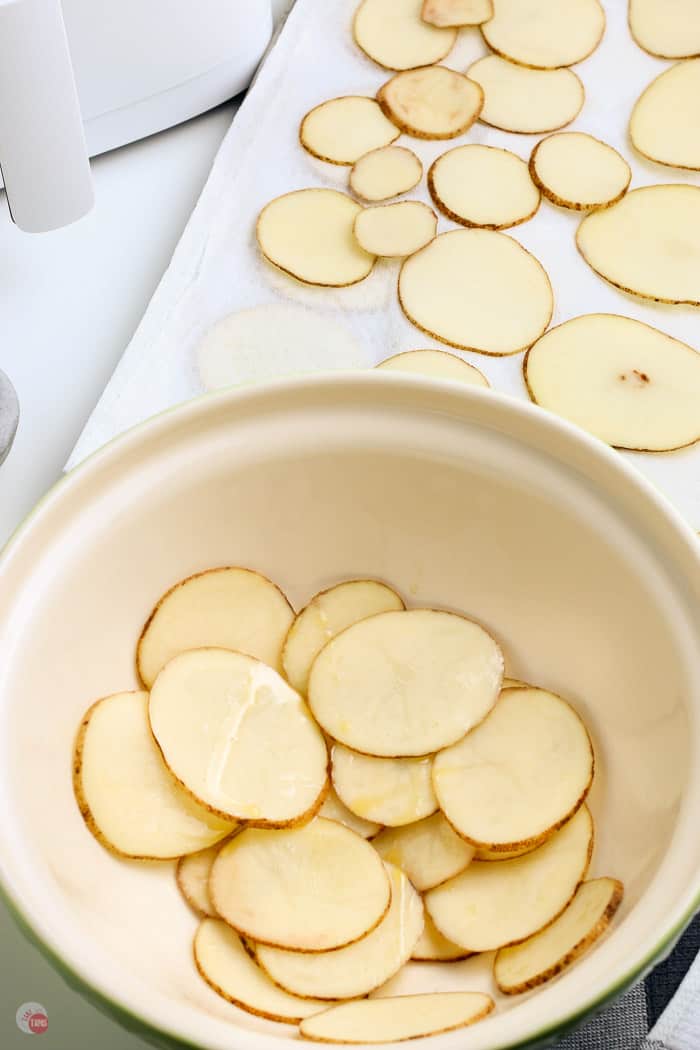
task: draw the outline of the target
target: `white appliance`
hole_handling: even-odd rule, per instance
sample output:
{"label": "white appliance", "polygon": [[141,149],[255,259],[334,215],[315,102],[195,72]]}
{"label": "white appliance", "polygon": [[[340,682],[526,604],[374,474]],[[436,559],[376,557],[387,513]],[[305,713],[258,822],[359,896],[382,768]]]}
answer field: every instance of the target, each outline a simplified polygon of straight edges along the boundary
{"label": "white appliance", "polygon": [[202,113],[246,88],[267,46],[272,32],[271,0],[62,0],[0,0],[0,166],[12,217],[24,231],[41,232],[69,224],[86,214],[94,204],[88,158],[159,131]]}

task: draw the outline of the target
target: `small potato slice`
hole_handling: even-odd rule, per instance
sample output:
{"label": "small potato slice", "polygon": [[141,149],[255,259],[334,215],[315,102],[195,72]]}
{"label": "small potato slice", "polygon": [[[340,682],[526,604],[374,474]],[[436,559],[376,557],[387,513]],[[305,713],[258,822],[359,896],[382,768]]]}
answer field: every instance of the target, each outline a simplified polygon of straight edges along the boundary
{"label": "small potato slice", "polygon": [[373,840],[373,845],[383,859],[401,868],[407,875],[416,889],[422,892],[432,888],[462,872],[470,863],[474,855],[474,849],[455,833],[443,815],[439,812],[418,822],[401,827],[382,830]]}
{"label": "small potato slice", "polygon": [[284,639],[295,615],[287,599],[278,587],[259,573],[243,568],[222,568],[209,570],[189,577],[176,584],[161,597],[146,622],[138,642],[136,657],[137,669],[143,684],[150,688],[159,672],[173,657],[186,650],[203,646],[217,646],[245,652],[276,668],[281,667],[281,652]]}
{"label": "small potato slice", "polygon": [[331,753],[333,786],[341,800],[358,816],[391,827],[410,824],[434,813],[439,808],[432,784],[432,758],[379,758],[357,753],[337,743]]}
{"label": "small potato slice", "polygon": [[527,847],[510,851],[496,851],[485,848],[479,848],[475,850],[474,859],[479,861],[494,862],[498,862],[513,859],[528,854],[538,846]]}
{"label": "small potato slice", "polygon": [[325,742],[300,695],[275,671],[250,656],[222,649],[193,649],[173,659],[157,677],[150,694],[149,715],[152,732],[171,772],[193,797],[219,815],[264,825],[287,826],[307,820],[320,808],[328,786],[327,769],[328,758]]}
{"label": "small potato slice", "polygon": [[318,1000],[296,997],[276,986],[266,975],[250,955],[238,934],[222,921],[214,918],[205,918],[198,928],[194,943],[194,956],[197,969],[204,980],[217,994],[247,1012],[271,1020],[286,1023],[295,1023],[326,1008],[327,1004]]}
{"label": "small potato slice", "polygon": [[585,953],[607,930],[623,899],[624,891],[622,883],[615,879],[601,878],[582,884],[566,910],[550,925],[527,940],[515,946],[501,949],[497,954],[494,965],[494,976],[499,989],[505,995],[515,995],[525,993],[555,978]]}
{"label": "small potato slice", "polygon": [[433,783],[440,807],[455,831],[476,848],[510,852],[538,845],[569,820],[586,799],[595,772],[593,750],[586,727],[574,709],[561,697],[539,688],[503,690],[496,705],[484,721],[453,746],[438,753],[433,761]]}
{"label": "small potato slice", "polygon": [[473,861],[464,872],[427,893],[424,898],[426,909],[441,933],[467,950],[478,952],[494,950],[525,940],[554,920],[570,902],[587,872],[593,848],[593,821],[585,804],[568,823],[542,846],[525,856],[497,864]]}
{"label": "small potato slice", "polygon": [[257,224],[257,240],[263,256],[274,266],[303,283],[326,287],[346,287],[364,280],[372,270],[376,259],[361,248],[353,235],[353,223],[362,206],[345,194],[332,189],[308,188],[285,194],[268,203],[260,213]]}
{"label": "small potato slice", "polygon": [[492,0],[424,0],[421,15],[424,22],[441,28],[479,25],[493,17],[493,5]]}
{"label": "small potato slice", "polygon": [[391,885],[382,861],[370,843],[346,827],[332,820],[317,818],[305,826],[289,830],[245,829],[221,849],[212,869],[209,886],[212,902],[223,919],[241,933],[257,942],[304,952],[323,952],[355,943],[376,928],[390,907]]}
{"label": "small potato slice", "polygon": [[531,154],[529,169],[533,180],[547,199],[558,206],[580,211],[609,206],[617,202],[627,191],[631,178],[631,170],[626,160],[612,147],[588,134],[577,132],[565,132],[552,135],[540,141]]}
{"label": "small potato slice", "polygon": [[486,99],[480,115],[481,122],[506,131],[529,134],[536,134],[558,130],[573,121],[583,106],[585,95],[583,84],[576,74],[569,69],[539,70],[521,67],[496,55],[489,55],[476,61],[468,70],[468,76],[482,87]]}
{"label": "small potato slice", "polygon": [[605,31],[605,14],[599,0],[529,0],[526,4],[521,0],[494,0],[494,17],[481,27],[483,37],[493,52],[515,63],[538,69],[554,69],[572,65],[588,57],[597,47]]}
{"label": "small potato slice", "polygon": [[700,58],[678,63],[657,76],[648,86],[637,101],[632,112],[629,128],[631,141],[637,151],[652,161],[671,167],[694,170],[700,170],[700,137],[697,132],[700,125]]}
{"label": "small potato slice", "polygon": [[307,151],[319,159],[338,165],[351,165],[369,151],[389,145],[399,137],[401,131],[387,119],[376,100],[362,96],[346,96],[326,101],[315,107],[303,118],[300,128],[300,143]]}
{"label": "small potato slice", "polygon": [[488,713],[498,698],[503,672],[503,653],[488,633],[478,624],[454,613],[425,609],[383,613],[351,626],[322,649],[312,668],[309,683],[309,704],[316,718],[330,736],[354,750],[380,757],[410,757],[429,754],[459,739]]}
{"label": "small potato slice", "polygon": [[534,184],[526,163],[519,157],[508,150],[479,144],[471,144],[450,150],[435,161],[428,172],[428,188],[434,203],[443,214],[464,226],[498,230],[521,224],[531,218],[538,210],[540,203],[540,192]]}
{"label": "small potato slice", "polygon": [[632,35],[641,48],[658,57],[672,59],[695,57],[700,56],[700,7],[696,0],[629,0],[629,24]]}
{"label": "small potato slice", "polygon": [[479,84],[460,73],[442,66],[426,66],[397,74],[380,88],[377,98],[386,116],[405,133],[418,139],[450,139],[460,135],[469,129],[481,113],[484,102],[484,93]]}
{"label": "small potato slice", "polygon": [[441,962],[451,962],[463,960],[468,957],[471,953],[452,943],[439,932],[430,918],[426,914],[423,933],[415,945],[411,956],[412,960],[422,962],[434,961]]}
{"label": "small potato slice", "polygon": [[148,719],[148,694],[144,692],[123,692],[99,700],[88,709],[81,723],[75,745],[73,764],[73,785],[78,806],[88,828],[101,844],[120,856],[142,859],[173,859],[199,851],[225,838],[233,829],[233,822],[221,820],[196,803],[178,786],[165,765],[151,734]]}
{"label": "small potato slice", "polygon": [[392,891],[391,904],[385,916],[375,929],[356,943],[331,951],[316,953],[302,953],[261,945],[256,948],[257,962],[275,983],[294,994],[329,1000],[358,998],[381,986],[408,961],[423,929],[424,915],[422,900],[405,874],[395,867],[387,864],[386,868]]}
{"label": "small potato slice", "polygon": [[201,916],[218,917],[210,898],[208,888],[208,881],[214,861],[219,852],[220,846],[216,845],[196,853],[180,858],[176,867],[176,877],[179,888],[187,903]]}
{"label": "small potato slice", "polygon": [[353,24],[354,39],[363,52],[378,64],[392,70],[405,70],[438,62],[446,57],[454,45],[457,34],[455,29],[437,28],[424,22],[421,18],[422,0],[362,0],[356,11]]}
{"label": "small potato slice", "polygon": [[474,366],[453,354],[438,350],[426,349],[405,352],[386,359],[375,367],[379,370],[405,372],[435,378],[453,380],[475,386],[490,387],[489,379]]}
{"label": "small potato slice", "polygon": [[364,819],[358,816],[346,807],[344,803],[340,800],[335,791],[331,788],[319,812],[319,816],[341,823],[366,839],[373,838],[381,829],[381,825]]}
{"label": "small potato slice", "polygon": [[630,318],[607,314],[592,314],[571,319],[548,333],[529,351],[524,363],[524,377],[530,396],[537,404],[570,420],[606,442],[618,448],[656,452],[680,448],[700,439],[700,354],[691,347],[651,327]]}
{"label": "small potato slice", "polygon": [[486,994],[474,992],[450,992],[362,1000],[340,1004],[300,1023],[300,1033],[303,1038],[324,1043],[371,1044],[391,1043],[419,1038],[451,1031],[471,1025],[485,1018],[494,1008],[494,1001]]}
{"label": "small potato slice", "polygon": [[427,205],[419,201],[404,201],[365,209],[358,214],[354,226],[355,237],[363,248],[374,255],[386,257],[405,257],[411,255],[427,244],[435,237],[437,230],[437,216]]}
{"label": "small potato slice", "polygon": [[350,189],[360,198],[369,202],[380,202],[410,191],[420,182],[423,172],[422,162],[412,150],[400,146],[388,146],[370,151],[356,161],[351,171],[349,181]]}
{"label": "small potato slice", "polygon": [[282,662],[285,674],[292,687],[302,694],[306,693],[311,666],[322,648],[333,638],[352,624],[382,612],[404,609],[404,603],[394,590],[385,584],[374,580],[351,580],[336,585],[316,595],[297,616],[290,628],[284,643]]}
{"label": "small potato slice", "polygon": [[537,340],[549,325],[553,309],[553,295],[549,278],[540,263],[516,241],[504,233],[473,229],[462,229],[441,234],[427,246],[404,262],[399,279],[399,301],[406,316],[420,330],[442,342],[460,349],[471,350],[493,356],[501,356],[521,352]]}

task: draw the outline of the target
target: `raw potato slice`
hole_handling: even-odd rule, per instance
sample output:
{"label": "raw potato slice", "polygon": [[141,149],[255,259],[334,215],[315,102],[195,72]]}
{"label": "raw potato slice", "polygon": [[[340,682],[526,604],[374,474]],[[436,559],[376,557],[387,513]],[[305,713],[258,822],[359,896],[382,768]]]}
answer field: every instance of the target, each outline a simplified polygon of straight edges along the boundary
{"label": "raw potato slice", "polygon": [[462,872],[470,863],[474,855],[474,850],[452,830],[442,814],[438,812],[428,818],[407,826],[382,830],[373,840],[373,845],[383,859],[401,868],[407,875],[416,889],[422,892],[432,888]]}
{"label": "raw potato slice", "polygon": [[405,70],[438,62],[446,57],[454,45],[457,34],[455,29],[439,29],[425,23],[421,18],[422,0],[362,0],[354,17],[353,32],[356,43],[367,56],[380,65],[393,70]]}
{"label": "raw potato slice", "polygon": [[361,96],[347,96],[328,100],[315,107],[303,118],[300,128],[300,142],[307,151],[317,158],[337,165],[351,165],[369,151],[389,145],[399,137],[400,131],[385,116],[375,99]]}
{"label": "raw potato slice", "polygon": [[221,920],[207,918],[202,921],[195,936],[194,947],[195,963],[200,974],[209,986],[223,998],[249,1013],[271,1020],[287,1023],[295,1023],[326,1008],[327,1004],[318,1000],[298,998],[277,987],[263,972],[247,951],[240,937]]}
{"label": "raw potato slice", "polygon": [[186,650],[203,646],[216,646],[245,652],[276,668],[280,668],[282,644],[294,616],[291,606],[279,588],[261,574],[242,568],[224,568],[209,570],[189,577],[175,585],[161,597],[144,626],[137,647],[136,659],[138,672],[143,683],[150,688],[161,669],[174,657]]}
{"label": "raw potato slice", "polygon": [[330,736],[354,750],[383,757],[407,757],[429,754],[459,739],[488,713],[498,698],[503,672],[503,657],[499,646],[479,624],[453,613],[424,609],[380,614],[351,626],[322,649],[312,668],[309,684],[309,703],[317,720]]}
{"label": "raw potato slice", "polygon": [[569,69],[539,70],[525,68],[494,55],[489,55],[474,62],[468,71],[469,78],[481,85],[486,100],[479,118],[483,123],[507,131],[530,134],[543,133],[557,130],[573,121],[583,106],[585,95],[583,84],[576,74]]}
{"label": "raw potato slice", "polygon": [[481,113],[484,102],[484,93],[480,86],[463,74],[442,66],[428,66],[399,73],[380,88],[377,98],[386,116],[406,134],[421,139],[449,139],[460,135],[470,128]]}
{"label": "raw potato slice", "polygon": [[502,687],[502,689],[511,688],[530,688],[529,684],[515,678],[504,677]]}
{"label": "raw potato slice", "polygon": [[491,387],[488,379],[477,368],[455,355],[442,351],[427,349],[404,352],[385,360],[375,367],[380,370],[405,372],[434,378],[454,380],[474,386]]}
{"label": "raw potato slice", "polygon": [[381,149],[372,150],[357,160],[352,169],[349,182],[350,188],[357,196],[368,202],[380,202],[410,191],[420,182],[423,172],[422,162],[411,150],[400,146],[388,146]]}
{"label": "raw potato slice", "polygon": [[328,786],[326,744],[300,695],[274,670],[250,656],[222,649],[193,649],[173,659],[157,677],[150,694],[149,715],[152,732],[171,772],[193,797],[219,815],[274,826],[287,826],[307,820],[320,808]]}
{"label": "raw potato slice", "polygon": [[427,910],[440,932],[454,942],[473,952],[490,951],[525,940],[554,920],[570,902],[588,869],[593,846],[593,822],[585,804],[570,822],[543,845],[526,856],[496,864],[473,861],[464,872],[426,894],[424,900]]}
{"label": "raw potato slice", "polygon": [[483,848],[475,849],[474,859],[479,861],[498,862],[513,859],[530,853],[536,846],[534,847],[526,847],[510,851],[496,851]]}
{"label": "raw potato slice", "polygon": [[285,194],[271,201],[260,213],[256,228],[258,244],[264,257],[279,269],[306,284],[328,287],[343,287],[355,284],[365,279],[371,271],[376,260],[361,248],[353,235],[353,223],[361,207],[347,195],[335,190],[311,188]]}
{"label": "raw potato slice", "polygon": [[257,942],[304,952],[323,952],[353,943],[371,932],[380,922],[389,908],[391,896],[390,880],[380,858],[372,846],[357,834],[335,821],[318,818],[301,828],[278,831],[246,829],[223,847],[212,869],[209,887],[214,906],[223,919],[236,929]]}
{"label": "raw potato slice", "polygon": [[539,191],[533,182],[525,162],[509,150],[477,144],[470,144],[450,150],[435,161],[428,172],[428,188],[434,203],[443,214],[464,226],[498,230],[521,224],[529,219],[537,212],[541,200]]}
{"label": "raw potato slice", "polygon": [[432,758],[378,758],[356,753],[336,743],[331,752],[333,785],[340,799],[358,816],[391,827],[410,824],[434,813],[439,808],[432,784]]}
{"label": "raw potato slice", "polygon": [[572,319],[547,333],[529,352],[524,363],[524,377],[532,400],[543,407],[565,417],[613,446],[631,450],[665,451],[690,445],[700,438],[700,354],[688,345],[636,320],[610,314],[591,314]]}
{"label": "raw potato slice", "polygon": [[601,878],[581,885],[569,906],[555,922],[519,945],[502,949],[498,952],[494,965],[494,976],[499,989],[504,995],[515,995],[525,993],[556,977],[586,952],[607,930],[622,901],[624,893],[623,885],[615,879]]}
{"label": "raw potato slice", "polygon": [[381,986],[408,961],[423,929],[424,917],[422,900],[404,873],[391,865],[385,865],[392,889],[391,905],[386,915],[373,931],[354,944],[328,952],[314,953],[301,953],[260,945],[257,949],[257,961],[276,984],[296,995],[330,1000],[358,998]]}
{"label": "raw potato slice", "polygon": [[629,23],[632,35],[641,48],[658,57],[674,59],[700,56],[700,7],[695,0],[629,0]]}
{"label": "raw potato slice", "polygon": [[577,132],[565,132],[550,136],[540,141],[532,152],[529,167],[532,178],[545,197],[555,204],[572,210],[588,210],[613,205],[627,192],[631,178],[631,170],[626,160],[612,147],[588,134]]}
{"label": "raw potato slice", "polygon": [[582,220],[576,235],[577,246],[586,262],[605,280],[624,291],[655,301],[677,304],[700,305],[700,187],[672,184],[643,187],[630,192],[611,208],[592,212]]}
{"label": "raw potato slice", "polygon": [[319,812],[319,816],[341,823],[366,839],[373,838],[381,829],[381,825],[361,818],[348,809],[338,797],[335,791],[331,788]]}
{"label": "raw potato slice", "polygon": [[210,898],[208,888],[208,881],[214,861],[221,846],[215,845],[199,852],[180,858],[176,867],[176,876],[178,885],[183,896],[189,905],[201,916],[218,917]]}
{"label": "raw potato slice", "polygon": [[700,126],[700,58],[678,63],[658,76],[643,92],[634,107],[629,125],[631,141],[637,151],[647,158],[664,165],[683,169],[700,170],[700,138],[697,131]]}
{"label": "raw potato slice", "polygon": [[441,28],[478,25],[493,17],[493,5],[492,0],[423,0],[421,16],[423,21]]}
{"label": "raw potato slice", "polygon": [[148,721],[148,694],[144,692],[125,692],[106,697],[92,705],[83,717],[76,740],[73,761],[73,786],[78,806],[88,828],[102,845],[118,855],[140,859],[172,859],[198,851],[221,840],[231,833],[234,824],[219,819],[197,804],[177,785],[165,766],[151,734]]}
{"label": "raw potato slice", "polygon": [[437,216],[427,205],[419,201],[405,201],[366,209],[359,213],[354,223],[354,232],[358,242],[367,251],[378,256],[391,257],[403,257],[411,255],[427,244],[435,237],[437,230]]}
{"label": "raw potato slice", "polygon": [[403,609],[404,603],[394,590],[379,581],[369,580],[350,580],[336,585],[316,595],[297,616],[290,628],[285,641],[282,656],[284,672],[292,687],[304,694],[307,688],[310,669],[321,649],[333,638],[352,624],[382,612]]}
{"label": "raw potato slice", "polygon": [[408,319],[422,331],[448,345],[496,356],[518,353],[536,341],[550,324],[553,308],[553,295],[548,276],[539,262],[516,241],[503,233],[472,229],[451,231],[440,235],[424,249],[404,262],[399,279],[399,301]]}
{"label": "raw potato slice", "polygon": [[487,995],[475,992],[454,992],[425,994],[358,1001],[340,1004],[301,1022],[300,1033],[303,1038],[318,1042],[358,1044],[369,1043],[388,1043],[410,1040],[451,1031],[471,1025],[485,1018],[494,1008],[493,1000]]}
{"label": "raw potato slice", "polygon": [[599,0],[527,0],[494,0],[494,17],[482,26],[481,31],[488,46],[497,54],[516,63],[538,69],[554,69],[572,65],[588,57],[597,47],[605,31],[605,14]]}
{"label": "raw potato slice", "polygon": [[540,688],[505,690],[488,717],[456,744],[436,755],[433,764],[433,782],[441,810],[454,829],[476,848],[508,852],[538,845],[569,820],[586,798],[593,778],[594,768],[593,748],[585,726],[573,708],[561,697]]}
{"label": "raw potato slice", "polygon": [[459,946],[452,943],[439,932],[430,918],[426,915],[423,933],[414,947],[411,959],[415,961],[427,961],[450,962],[462,960],[469,957],[470,953]]}

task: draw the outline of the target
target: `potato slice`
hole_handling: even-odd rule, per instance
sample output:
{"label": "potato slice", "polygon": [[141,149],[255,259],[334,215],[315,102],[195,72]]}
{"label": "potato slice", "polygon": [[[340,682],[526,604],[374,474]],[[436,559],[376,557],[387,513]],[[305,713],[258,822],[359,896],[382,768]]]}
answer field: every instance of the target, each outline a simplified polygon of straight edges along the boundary
{"label": "potato slice", "polygon": [[183,896],[192,909],[201,916],[218,917],[210,898],[208,888],[208,882],[212,867],[220,848],[218,844],[204,850],[180,858],[176,867],[176,877],[179,888]]}
{"label": "potato slice", "polygon": [[195,853],[225,838],[233,829],[232,821],[223,821],[195,803],[175,782],[164,763],[151,734],[148,721],[148,694],[144,692],[123,692],[101,699],[91,706],[83,717],[76,740],[73,761],[73,785],[78,806],[88,828],[101,844],[118,855],[140,859],[174,859],[189,853]]}
{"label": "potato slice", "polygon": [[259,573],[243,568],[210,569],[189,577],[175,585],[161,597],[146,622],[138,642],[136,657],[137,669],[143,684],[150,688],[160,670],[175,656],[186,650],[203,646],[216,646],[242,651],[263,661],[273,667],[280,668],[282,644],[295,615],[287,599],[278,587]]}
{"label": "potato slice", "polygon": [[464,226],[498,230],[521,224],[529,219],[537,212],[541,200],[539,191],[533,182],[527,165],[521,158],[508,150],[479,144],[471,144],[450,150],[435,160],[428,173],[428,188],[434,203],[443,214]]}
{"label": "potato slice", "polygon": [[318,1000],[296,997],[276,986],[259,967],[247,951],[240,937],[221,920],[206,917],[199,926],[194,941],[194,953],[195,963],[201,976],[214,991],[225,999],[247,1012],[270,1020],[294,1024],[326,1008],[327,1004]]}
{"label": "potato slice", "polygon": [[425,248],[404,262],[399,279],[399,301],[408,319],[422,331],[444,343],[462,349],[469,349],[493,356],[501,356],[521,352],[537,340],[549,325],[553,309],[553,295],[548,276],[539,262],[516,241],[503,233],[473,229],[451,231],[440,235]]}
{"label": "potato slice", "polygon": [[527,5],[521,0],[494,0],[494,17],[480,28],[488,47],[497,54],[515,63],[538,69],[553,69],[569,66],[585,59],[598,47],[605,30],[605,14],[599,0],[528,0]]}
{"label": "potato slice", "polygon": [[494,862],[498,862],[517,858],[531,852],[538,846],[528,847],[530,846],[510,851],[497,851],[484,848],[479,848],[475,850],[474,859],[479,861]]}
{"label": "potato slice", "polygon": [[335,791],[331,788],[319,812],[319,816],[341,823],[366,839],[373,838],[381,829],[381,825],[364,819],[358,816],[346,807],[344,803],[340,800]]}
{"label": "potato slice", "polygon": [[369,202],[380,202],[410,191],[420,182],[423,172],[422,162],[412,150],[400,146],[388,146],[368,152],[358,159],[351,170],[349,182],[350,188],[358,197]]}
{"label": "potato slice", "polygon": [[336,743],[331,752],[333,786],[341,800],[358,816],[391,827],[410,824],[434,813],[439,808],[432,784],[432,758],[379,758],[360,754]]}
{"label": "potato slice", "polygon": [[356,43],[367,56],[380,65],[393,70],[405,70],[438,62],[446,57],[454,45],[457,34],[455,29],[437,28],[424,22],[421,18],[422,0],[362,0],[354,17],[353,32]]}
{"label": "potato slice", "polygon": [[379,370],[396,371],[436,378],[453,380],[474,386],[491,387],[487,377],[474,366],[453,354],[438,350],[426,349],[405,352],[386,359],[375,367]]}
{"label": "potato slice", "polygon": [[700,7],[695,0],[629,0],[629,24],[632,35],[641,48],[658,57],[672,59],[695,57],[700,56]]}
{"label": "potato slice", "polygon": [[651,327],[630,318],[607,314],[592,314],[571,319],[545,335],[529,352],[524,363],[524,377],[532,400],[543,407],[565,417],[612,445],[620,448],[659,452],[687,446],[700,439],[700,354],[689,346]]}
{"label": "potato slice", "polygon": [[530,688],[531,686],[527,683],[515,678],[504,677],[502,685],[502,689],[513,688]]}
{"label": "potato slice", "polygon": [[372,270],[376,259],[361,248],[353,234],[353,223],[362,207],[345,194],[331,189],[309,188],[285,194],[268,203],[260,213],[257,223],[257,240],[263,256],[274,266],[303,283],[327,287],[346,287],[364,280]]}
{"label": "potato slice", "polygon": [[497,700],[502,678],[504,660],[499,646],[480,625],[454,613],[421,609],[383,613],[355,624],[331,641],[320,653],[311,670],[309,682],[309,705],[320,724],[332,737],[352,749],[380,757],[408,757],[428,754],[459,739],[485,716]]}
{"label": "potato slice", "polygon": [[473,861],[464,872],[427,893],[424,898],[426,909],[441,933],[457,944],[473,952],[490,951],[523,941],[553,921],[568,905],[587,872],[593,848],[593,821],[585,804],[566,826],[536,850],[522,857],[496,864]]}
{"label": "potato slice", "polygon": [[463,960],[468,957],[471,953],[452,943],[438,931],[431,919],[426,914],[423,933],[415,945],[411,956],[412,960],[422,962],[434,961],[439,962],[451,962]]}
{"label": "potato slice", "polygon": [[440,808],[456,832],[476,848],[508,852],[538,845],[569,820],[584,801],[590,789],[594,772],[593,748],[586,727],[574,709],[561,697],[540,688],[503,690],[497,704],[484,721],[453,746],[438,753],[433,761],[433,781]]}
{"label": "potato slice", "polygon": [[151,729],[171,772],[193,797],[219,815],[264,825],[287,826],[305,821],[319,810],[328,787],[327,767],[328,759],[325,741],[301,697],[275,671],[252,657],[226,649],[191,649],[172,660],[157,677],[150,694],[149,713]]}
{"label": "potato slice", "polygon": [[602,878],[582,883],[568,907],[552,924],[519,945],[502,949],[497,954],[494,965],[494,976],[499,989],[504,995],[522,994],[545,983],[557,976],[584,954],[607,930],[623,899],[624,891],[623,884],[614,879]]}
{"label": "potato slice", "polygon": [[395,591],[385,584],[374,580],[351,580],[336,585],[316,595],[297,616],[290,628],[284,643],[282,661],[285,674],[292,687],[302,693],[306,693],[310,669],[319,652],[329,641],[352,624],[382,612],[403,609],[405,604]]}
{"label": "potato slice", "polygon": [[358,1044],[369,1043],[388,1043],[410,1040],[451,1031],[471,1025],[485,1018],[494,1008],[493,1000],[487,995],[475,992],[453,992],[424,994],[358,1001],[340,1004],[300,1023],[300,1034],[304,1038],[317,1042]]}
{"label": "potato slice", "polygon": [[486,99],[480,115],[481,122],[506,131],[530,134],[544,133],[557,130],[573,121],[583,106],[585,95],[583,84],[576,74],[569,69],[537,70],[519,66],[496,55],[489,55],[476,61],[468,70],[468,77],[482,87]]}
{"label": "potato slice", "polygon": [[365,209],[358,214],[354,226],[354,232],[359,244],[367,251],[378,256],[391,257],[405,257],[411,255],[427,244],[435,237],[437,230],[437,216],[427,205],[419,201],[404,201]]}
{"label": "potato slice", "polygon": [[223,919],[240,932],[257,942],[304,952],[323,952],[354,943],[376,928],[389,908],[391,897],[390,882],[382,861],[372,846],[356,833],[334,821],[317,818],[305,826],[289,830],[245,829],[222,848],[213,866],[209,886],[212,902]]}
{"label": "potato slice", "polygon": [[470,864],[475,850],[455,833],[443,815],[439,812],[418,822],[401,827],[382,830],[373,840],[373,846],[384,860],[400,867],[407,875],[416,889],[422,892],[432,888],[462,872]]}
{"label": "potato slice", "polygon": [[608,282],[621,289],[644,298],[666,303],[700,305],[700,187],[677,184],[648,186],[631,191],[611,208],[592,212],[582,220],[576,235],[578,249],[589,266]]}
{"label": "potato slice", "polygon": [[421,15],[423,21],[440,28],[479,25],[493,17],[493,5],[492,0],[423,0]]}
{"label": "potato slice", "polygon": [[640,96],[633,109],[629,126],[631,141],[637,151],[652,161],[671,167],[694,170],[700,170],[700,143],[698,133],[700,122],[700,58],[678,63],[656,77]]}
{"label": "potato slice", "polygon": [[588,210],[613,205],[627,192],[631,178],[631,170],[626,160],[612,147],[588,134],[577,132],[565,132],[552,135],[540,141],[531,154],[529,169],[533,180],[547,199],[559,206],[575,210]]}
{"label": "potato slice", "polygon": [[300,143],[307,151],[319,159],[338,165],[351,165],[369,151],[389,145],[399,137],[401,131],[387,119],[376,100],[362,96],[345,96],[323,102],[304,116],[300,128]]}
{"label": "potato slice", "polygon": [[372,932],[355,943],[332,951],[317,953],[303,953],[259,945],[256,954],[258,963],[277,985],[297,995],[330,1000],[358,998],[381,986],[408,961],[423,929],[424,915],[422,900],[404,873],[392,865],[385,865],[392,889],[391,905],[384,918]]}
{"label": "potato slice", "polygon": [[377,98],[386,116],[406,134],[421,139],[450,139],[462,134],[469,129],[481,113],[484,102],[484,92],[477,83],[463,74],[442,66],[426,66],[397,74],[380,88]]}

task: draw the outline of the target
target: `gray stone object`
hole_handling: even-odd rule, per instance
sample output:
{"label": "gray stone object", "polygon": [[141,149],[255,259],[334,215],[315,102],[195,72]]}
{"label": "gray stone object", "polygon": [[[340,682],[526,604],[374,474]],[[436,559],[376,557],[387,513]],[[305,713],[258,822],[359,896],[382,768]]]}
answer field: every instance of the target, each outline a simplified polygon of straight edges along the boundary
{"label": "gray stone object", "polygon": [[9,452],[13,442],[19,421],[19,402],[14,388],[6,375],[0,370],[0,465],[3,462]]}

